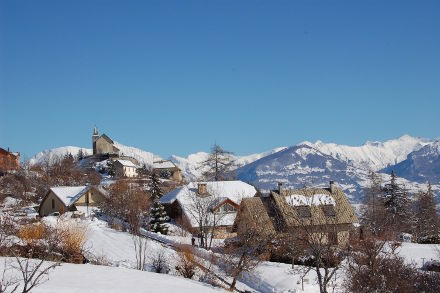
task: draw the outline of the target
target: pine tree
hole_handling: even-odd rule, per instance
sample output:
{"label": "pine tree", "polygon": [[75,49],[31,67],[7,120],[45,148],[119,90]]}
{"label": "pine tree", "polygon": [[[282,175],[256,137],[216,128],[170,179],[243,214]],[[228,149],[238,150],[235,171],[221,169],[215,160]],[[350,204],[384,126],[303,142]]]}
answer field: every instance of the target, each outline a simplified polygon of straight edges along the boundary
{"label": "pine tree", "polygon": [[168,227],[166,223],[169,219],[164,209],[163,205],[162,205],[157,197],[156,196],[153,200],[153,204],[150,210],[150,230],[154,232],[159,233],[158,232],[164,235],[168,234]]}
{"label": "pine tree", "polygon": [[418,195],[416,207],[416,225],[417,241],[421,243],[440,243],[440,221],[439,216],[436,210],[434,196],[431,185],[428,184],[428,192],[419,192]]}
{"label": "pine tree", "polygon": [[77,155],[77,160],[80,161],[84,158],[84,153],[82,149],[79,149]]}
{"label": "pine tree", "polygon": [[163,196],[163,193],[160,187],[160,181],[159,177],[156,172],[151,172],[153,173],[149,176],[150,182],[149,186],[150,188],[150,192],[153,199],[154,195],[156,197],[159,199]]}
{"label": "pine tree", "polygon": [[160,203],[160,199],[163,195],[162,191],[160,187],[160,182],[157,175],[154,171],[150,176],[150,191],[153,202],[152,206],[150,210],[150,230],[157,233],[158,232],[165,235],[169,232],[166,223],[169,219],[162,204]]}
{"label": "pine tree", "polygon": [[387,214],[387,223],[393,232],[399,232],[395,229],[400,229],[400,232],[408,230],[411,224],[412,215],[410,209],[410,204],[407,191],[398,184],[397,185],[396,177],[394,171],[392,171],[390,183],[385,185],[383,189],[383,201]]}

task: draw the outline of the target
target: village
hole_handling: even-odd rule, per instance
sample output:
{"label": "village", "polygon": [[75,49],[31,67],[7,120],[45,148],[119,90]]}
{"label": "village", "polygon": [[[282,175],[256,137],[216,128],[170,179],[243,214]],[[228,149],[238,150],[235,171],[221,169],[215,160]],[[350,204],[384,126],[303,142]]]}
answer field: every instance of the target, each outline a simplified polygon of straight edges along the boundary
{"label": "village", "polygon": [[[31,166],[20,162],[20,154],[1,149],[1,192],[0,196],[1,210],[0,249],[4,258],[4,271],[0,292],[11,292],[20,287],[25,292],[44,292],[55,277],[63,278],[63,268],[94,265],[116,268],[103,274],[117,274],[117,266],[152,274],[177,275],[176,288],[177,292],[192,291],[226,290],[240,292],[371,292],[371,287],[386,291],[407,292],[436,292],[439,284],[440,254],[438,246],[440,235],[440,220],[433,203],[429,208],[429,200],[433,200],[432,190],[423,193],[421,204],[428,205],[420,214],[426,224],[412,228],[401,213],[405,208],[400,201],[400,187],[394,182],[381,186],[372,173],[363,208],[359,211],[353,207],[337,182],[329,180],[327,186],[305,185],[299,189],[286,188],[282,182],[273,182],[278,188],[265,193],[249,183],[235,179],[231,154],[215,144],[209,157],[201,164],[204,177],[189,181],[172,160],[156,160],[149,166],[142,164],[135,158],[121,152],[117,144],[106,134],[100,135],[95,125],[91,139],[92,154],[88,154],[81,150],[76,154],[67,153],[51,162]],[[148,277],[145,285],[163,292],[170,280]],[[194,288],[179,279],[194,279],[204,286]],[[136,291],[122,281],[115,288],[124,291]],[[81,281],[92,287],[93,278]],[[394,196],[396,201],[384,201]]]}

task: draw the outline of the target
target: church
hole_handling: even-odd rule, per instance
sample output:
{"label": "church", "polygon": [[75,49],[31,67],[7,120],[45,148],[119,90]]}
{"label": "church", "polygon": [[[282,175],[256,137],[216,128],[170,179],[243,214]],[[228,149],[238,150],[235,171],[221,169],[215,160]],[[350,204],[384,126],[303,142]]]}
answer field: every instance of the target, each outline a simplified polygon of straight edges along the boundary
{"label": "church", "polygon": [[119,155],[120,150],[115,146],[113,140],[109,138],[106,134],[102,134],[100,137],[97,129],[95,125],[92,138],[93,150],[93,154],[94,156],[101,155],[120,156]]}

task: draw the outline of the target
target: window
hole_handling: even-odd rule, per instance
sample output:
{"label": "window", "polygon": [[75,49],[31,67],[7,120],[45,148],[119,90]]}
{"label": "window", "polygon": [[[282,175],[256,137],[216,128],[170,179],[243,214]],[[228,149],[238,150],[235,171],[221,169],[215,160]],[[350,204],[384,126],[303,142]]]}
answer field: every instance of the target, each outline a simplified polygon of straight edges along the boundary
{"label": "window", "polygon": [[53,198],[51,202],[52,204],[52,209],[55,209],[55,201]]}
{"label": "window", "polygon": [[335,217],[336,215],[336,213],[333,205],[326,205],[322,206],[322,209],[325,215],[325,216],[330,217]]}
{"label": "window", "polygon": [[310,206],[299,206],[298,205],[297,210],[299,217],[304,218],[310,218],[311,216],[311,210]]}
{"label": "window", "polygon": [[338,243],[338,241],[337,232],[329,232],[328,234],[328,238],[329,244],[333,245],[337,245]]}
{"label": "window", "polygon": [[236,208],[232,205],[228,203],[225,203],[215,210],[216,213],[223,213],[236,212]]}

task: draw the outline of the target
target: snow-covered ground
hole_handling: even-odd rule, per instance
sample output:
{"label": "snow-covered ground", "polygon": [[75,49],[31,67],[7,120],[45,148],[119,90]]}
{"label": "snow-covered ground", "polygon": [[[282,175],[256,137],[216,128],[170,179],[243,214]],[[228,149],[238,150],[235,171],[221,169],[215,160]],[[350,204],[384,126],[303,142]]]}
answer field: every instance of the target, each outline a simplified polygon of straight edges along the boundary
{"label": "snow-covered ground", "polygon": [[[140,292],[185,292],[189,293],[204,292],[218,292],[223,290],[212,287],[203,283],[174,276],[130,269],[86,264],[72,264],[65,263],[51,271],[46,282],[31,291],[35,293],[57,293],[61,292],[66,293],[101,293]],[[5,260],[15,262],[10,258],[4,258],[0,257],[0,274],[3,269],[3,263]],[[11,271],[7,274],[13,274],[18,277],[18,271]]]}
{"label": "snow-covered ground", "polygon": [[[62,217],[45,217],[44,221],[48,224],[53,225],[69,222],[78,225],[87,231],[86,251],[85,256],[90,259],[98,259],[107,266],[63,264],[52,272],[48,282],[34,290],[33,292],[143,292],[147,291],[168,292],[175,290],[179,292],[208,292],[212,290],[218,290],[197,281],[203,274],[200,270],[192,282],[177,275],[175,268],[178,260],[178,253],[172,248],[172,244],[191,244],[191,237],[172,235],[166,236],[149,232],[144,234],[161,241],[156,241],[151,239],[147,239],[147,263],[145,269],[150,272],[135,271],[136,261],[132,236],[126,232],[118,231],[108,227],[107,222],[97,218],[75,219],[70,218],[68,213]],[[242,277],[237,284],[237,288],[241,290],[250,290],[254,292],[319,292],[319,287],[316,281],[316,273],[312,270],[305,272],[305,267],[297,266],[293,271],[290,264],[270,262],[262,262],[254,271]],[[418,269],[422,267],[423,262],[440,258],[436,249],[437,245],[426,245],[411,243],[402,243],[398,251],[405,259],[407,263],[415,264]],[[170,270],[168,275],[152,273],[151,259],[160,252],[165,255]],[[210,253],[202,249],[195,248],[195,253],[201,262],[207,264]],[[341,292],[344,273],[342,269],[337,273],[336,286],[336,292]],[[219,267],[212,265],[211,269],[218,275],[229,281],[231,280]],[[171,230],[178,232],[175,225]]]}

